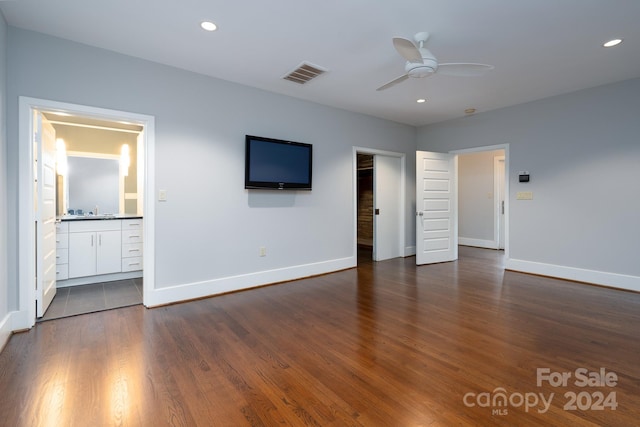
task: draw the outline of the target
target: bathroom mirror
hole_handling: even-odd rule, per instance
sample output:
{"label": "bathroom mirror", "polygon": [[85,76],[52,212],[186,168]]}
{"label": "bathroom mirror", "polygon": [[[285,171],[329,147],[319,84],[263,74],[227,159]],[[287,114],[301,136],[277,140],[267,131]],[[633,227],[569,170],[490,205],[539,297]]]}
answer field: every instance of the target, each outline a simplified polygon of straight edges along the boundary
{"label": "bathroom mirror", "polygon": [[124,197],[124,179],[120,171],[120,162],[118,156],[103,155],[96,157],[85,155],[75,155],[68,153],[67,161],[68,171],[65,188],[68,199],[67,208],[76,211],[81,208],[84,213],[94,212],[97,205],[99,214],[114,214],[123,213]]}

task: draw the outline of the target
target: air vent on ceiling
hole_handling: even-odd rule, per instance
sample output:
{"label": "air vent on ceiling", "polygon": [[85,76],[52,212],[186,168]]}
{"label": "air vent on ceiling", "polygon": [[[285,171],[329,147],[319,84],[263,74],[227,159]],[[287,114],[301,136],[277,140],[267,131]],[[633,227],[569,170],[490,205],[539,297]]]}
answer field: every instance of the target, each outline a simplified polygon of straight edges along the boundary
{"label": "air vent on ceiling", "polygon": [[326,72],[327,70],[320,67],[316,65],[311,64],[307,62],[304,62],[295,69],[284,76],[283,79],[291,81],[300,84],[304,84]]}

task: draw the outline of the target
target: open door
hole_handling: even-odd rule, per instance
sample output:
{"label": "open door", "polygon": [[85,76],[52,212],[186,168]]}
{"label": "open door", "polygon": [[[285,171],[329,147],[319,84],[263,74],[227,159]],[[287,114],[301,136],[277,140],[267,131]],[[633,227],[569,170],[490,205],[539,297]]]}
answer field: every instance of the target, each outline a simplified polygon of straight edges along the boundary
{"label": "open door", "polygon": [[36,317],[42,317],[56,294],[56,166],[56,144],[55,129],[38,111],[34,111],[34,126],[33,141],[36,152],[35,166],[36,174],[36,191],[37,195],[35,209],[36,231]]}
{"label": "open door", "polygon": [[457,213],[457,187],[456,178],[457,158],[454,154],[416,151],[416,264],[419,265],[457,260],[458,256]]}
{"label": "open door", "polygon": [[402,225],[402,201],[401,197],[402,191],[401,181],[402,177],[401,168],[401,158],[375,154],[373,159],[374,165],[373,171],[374,177],[373,181],[374,205],[373,260],[380,261],[403,256],[403,248],[401,236],[404,231]]}

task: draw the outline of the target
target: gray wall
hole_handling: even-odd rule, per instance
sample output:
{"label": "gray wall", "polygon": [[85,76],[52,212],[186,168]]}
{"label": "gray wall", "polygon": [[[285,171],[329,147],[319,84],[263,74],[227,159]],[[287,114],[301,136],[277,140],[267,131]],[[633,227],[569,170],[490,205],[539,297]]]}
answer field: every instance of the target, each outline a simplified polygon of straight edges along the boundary
{"label": "gray wall", "polygon": [[[155,155],[156,189],[167,190],[168,201],[155,204],[156,289],[199,283],[297,266],[329,262],[350,257],[354,259],[354,211],[352,145],[406,153],[408,183],[412,182],[415,171],[415,128],[266,92],[37,33],[9,27],[8,40],[8,77],[10,82],[8,95],[9,175],[9,248],[17,248],[17,108],[19,95],[138,113],[155,116]],[[248,191],[244,189],[244,134],[260,135],[314,144],[314,189],[310,192],[280,192]],[[407,185],[407,245],[414,245],[413,186]],[[14,254],[10,259],[10,283],[16,283],[17,261]],[[267,247],[267,257],[258,257],[261,246]],[[16,304],[15,288],[12,303]]]}
{"label": "gray wall", "polygon": [[[6,63],[7,25],[4,16],[0,12],[0,323],[2,323],[8,314],[9,310],[9,306],[7,302],[9,298],[7,266],[8,247],[7,236],[7,214],[8,210],[7,185],[7,170],[8,166],[7,153],[6,107],[7,80],[6,75]],[[3,343],[0,339],[0,347]]]}
{"label": "gray wall", "polygon": [[[640,227],[638,221],[640,217],[640,78],[604,86],[424,127],[418,130],[418,149],[444,151],[509,143],[510,165],[509,181],[510,225],[509,251],[511,259],[557,266],[634,276],[636,285],[640,274]],[[521,185],[517,180],[517,171],[530,171],[531,183]],[[516,200],[516,192],[533,191],[533,201]]]}
{"label": "gray wall", "polygon": [[[219,280],[301,266],[326,263],[356,256],[353,252],[354,220],[352,146],[407,153],[405,245],[415,245],[415,148],[426,150],[445,151],[509,143],[510,165],[510,259],[639,277],[640,213],[640,145],[637,141],[640,129],[640,80],[633,80],[432,125],[420,129],[278,95],[28,31],[8,27],[6,47],[6,82],[0,88],[6,96],[6,125],[0,133],[2,164],[6,165],[6,183],[0,174],[0,191],[6,191],[7,214],[0,210],[0,231],[5,221],[8,244],[2,248],[0,264],[8,257],[8,279],[0,274],[0,296],[8,293],[8,310],[17,308],[18,186],[17,108],[19,95],[152,115],[156,122],[156,189],[167,189],[168,202],[156,203],[156,287],[160,289]],[[244,134],[256,134],[314,144],[314,188],[313,192],[273,193],[243,190]],[[531,171],[531,184],[517,184],[518,170]],[[516,201],[516,191],[533,191],[533,201]],[[258,257],[258,247],[267,247],[267,257]],[[0,319],[7,310],[0,302]]]}

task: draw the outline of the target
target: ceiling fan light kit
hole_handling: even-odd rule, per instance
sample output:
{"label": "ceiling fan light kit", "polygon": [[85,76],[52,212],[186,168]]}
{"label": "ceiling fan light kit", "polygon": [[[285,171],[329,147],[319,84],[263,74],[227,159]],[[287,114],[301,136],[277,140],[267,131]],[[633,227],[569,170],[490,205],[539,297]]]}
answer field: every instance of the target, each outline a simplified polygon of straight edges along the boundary
{"label": "ceiling fan light kit", "polygon": [[431,75],[436,72],[438,68],[438,64],[436,60],[426,48],[423,52],[428,54],[428,56],[423,56],[422,61],[418,63],[414,62],[407,61],[405,65],[405,70],[409,77],[418,78],[423,78]]}
{"label": "ceiling fan light kit", "polygon": [[429,37],[429,33],[425,32],[419,32],[414,37],[415,43],[407,39],[399,37],[395,37],[392,39],[394,47],[399,54],[407,61],[405,65],[405,74],[385,84],[377,89],[377,91],[384,90],[409,78],[424,78],[436,73],[465,77],[480,76],[493,69],[491,65],[475,63],[445,63],[439,64],[434,55],[424,46]]}

